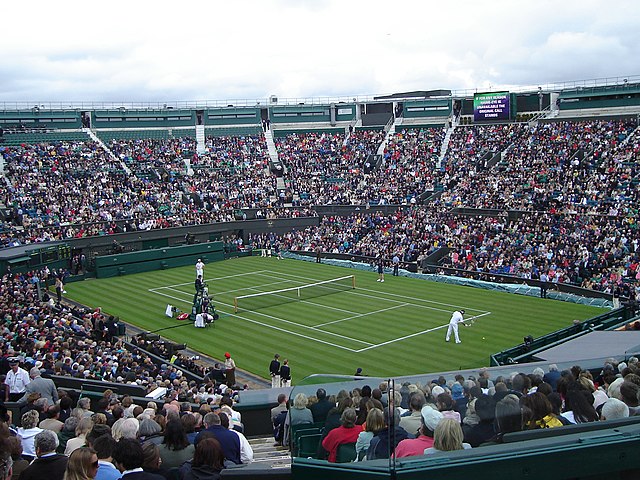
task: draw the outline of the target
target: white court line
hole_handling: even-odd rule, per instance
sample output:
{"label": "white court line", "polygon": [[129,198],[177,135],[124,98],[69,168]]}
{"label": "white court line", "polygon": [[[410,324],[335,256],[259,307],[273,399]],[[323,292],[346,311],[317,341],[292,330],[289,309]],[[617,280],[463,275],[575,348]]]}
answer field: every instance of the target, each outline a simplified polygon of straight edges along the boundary
{"label": "white court line", "polygon": [[[296,303],[304,303],[310,305],[312,305],[331,310],[339,311],[345,313],[352,315],[358,315],[358,313],[352,311],[331,306],[317,303],[306,300],[297,300]],[[258,287],[262,287],[262,285],[255,287],[248,287],[244,289],[246,289],[259,291],[261,293],[269,293],[267,292],[261,292]],[[296,288],[295,286],[291,288]],[[273,278],[275,277],[270,277]]]}
{"label": "white court line", "polygon": [[[376,294],[396,297],[423,302],[450,307],[458,308],[462,307],[468,311],[486,312],[485,311],[459,305],[454,305],[413,297],[365,288],[356,287],[355,291],[350,292],[353,294],[370,298],[375,298],[384,301],[394,301],[401,303],[399,300],[390,299],[375,295],[370,295],[359,293],[357,291],[364,291],[376,293]],[[268,270],[264,271],[277,275],[282,275],[289,276],[315,282],[322,281],[317,279],[281,272],[276,272]],[[434,310],[446,312],[450,313],[450,310],[418,304],[408,303],[408,305]],[[281,277],[273,277],[276,278],[283,278]]]}
{"label": "white court line", "polygon": [[[386,302],[391,302],[407,306],[413,306],[417,308],[432,310],[443,312],[450,313],[450,310],[427,305],[417,304],[383,297],[376,295],[371,295],[364,293],[360,293],[359,290],[374,292],[379,294],[399,296],[400,298],[423,301],[421,299],[383,292],[362,288],[362,289],[357,288],[354,290],[350,290],[348,291],[350,295],[356,295],[361,297],[370,298]],[[291,276],[308,280],[316,280],[310,278],[292,275]],[[270,278],[282,278],[280,277],[274,276]],[[437,302],[428,301],[428,302],[437,304]],[[324,307],[326,306],[321,304],[319,305]],[[467,310],[475,310],[470,308]],[[347,312],[351,313],[355,314],[355,312]],[[278,272],[272,272],[276,274]],[[289,275],[288,273],[283,275]]]}
{"label": "white court line", "polygon": [[[353,316],[313,326],[308,326],[259,312],[252,313],[289,324],[346,339],[368,345],[364,349],[356,350],[312,337],[294,332],[278,327],[230,313],[222,312],[229,315],[249,322],[295,335],[325,344],[333,346],[357,353],[396,342],[446,327],[448,323],[443,325],[378,344],[372,344],[368,342],[322,330],[319,327],[381,312],[405,306],[414,306],[420,308],[450,312],[439,308],[407,302],[402,303],[398,300],[388,299],[382,297],[352,292],[354,294],[379,300],[399,303],[400,304],[374,312],[358,314],[326,305],[302,300],[301,302],[324,308],[339,310],[353,314]],[[273,284],[289,282],[279,275],[283,275],[313,281],[319,280],[302,276],[266,270],[262,271],[219,277],[220,279],[256,274],[273,278],[284,280]],[[406,296],[362,288],[361,290],[408,299],[423,301],[440,305],[455,306]],[[154,293],[187,303],[192,302],[156,291],[160,289],[170,289],[186,295],[189,293],[174,289],[168,286],[148,290]],[[483,312],[483,313],[469,318],[469,320],[488,315],[492,312]],[[191,282],[173,285],[174,286],[190,285]],[[261,286],[242,289],[256,290]],[[231,307],[232,305],[219,302],[215,303]],[[473,308],[466,308],[466,310],[481,311]]]}
{"label": "white court line", "polygon": [[[364,341],[335,333],[321,330],[314,327],[301,324],[277,317],[259,312],[253,312],[251,313],[276,320],[288,324],[318,332],[325,335],[329,335],[343,339],[371,346],[374,345],[369,342]],[[301,334],[260,322],[243,317],[239,315],[221,311],[222,313],[270,328],[272,328],[319,342],[339,347],[353,352],[355,350],[311,337],[306,335]],[[191,305],[192,301],[187,300],[160,292],[153,292],[153,293],[177,300]],[[221,302],[215,302],[216,305],[222,305],[233,308],[233,305],[228,304]],[[179,290],[175,290],[173,291],[186,294],[186,293]]]}
{"label": "white court line", "polygon": [[[214,281],[243,276],[258,274],[265,272],[270,272],[266,270],[260,270],[262,271],[244,273],[229,275],[221,277],[217,277],[209,279],[206,279],[206,281]],[[148,291],[154,292],[157,290],[163,289],[171,287],[175,287],[194,284],[195,278],[193,282],[188,282],[177,284],[165,286],[148,289]]]}
{"label": "white court line", "polygon": [[314,325],[315,328],[320,327],[332,324],[338,323],[360,317],[367,316],[387,311],[399,308],[410,304],[403,304],[401,305],[397,305],[383,309],[380,309],[375,311],[358,314],[354,314],[353,316],[333,321],[322,323],[323,324]]}
{"label": "white court line", "polygon": [[[449,323],[442,325],[429,329],[419,332],[401,337],[385,342],[375,345],[367,347],[360,349],[355,352],[358,353],[368,350],[400,341],[413,337],[434,331],[443,328],[448,327]],[[472,317],[467,320],[475,319],[489,314],[492,312],[488,312]]]}

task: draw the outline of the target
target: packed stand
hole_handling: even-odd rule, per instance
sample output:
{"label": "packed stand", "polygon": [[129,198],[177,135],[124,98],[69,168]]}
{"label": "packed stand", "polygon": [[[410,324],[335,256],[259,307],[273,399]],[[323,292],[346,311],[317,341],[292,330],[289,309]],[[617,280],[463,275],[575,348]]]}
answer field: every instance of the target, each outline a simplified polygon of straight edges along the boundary
{"label": "packed stand", "polygon": [[630,153],[624,142],[637,126],[636,120],[595,121],[545,123],[527,127],[528,133],[515,136],[501,163],[489,170],[452,168],[445,176],[443,183],[449,187],[441,199],[444,204],[452,206],[525,210],[557,210],[565,213],[604,214],[613,215],[626,214],[638,199],[637,192],[628,181],[621,182],[621,178],[637,174],[637,168],[615,160],[619,158],[629,158]]}
{"label": "packed stand", "polygon": [[[263,137],[223,137],[209,140],[209,152],[199,158],[195,152],[194,141],[190,139],[156,140],[113,140],[110,146],[117,158],[112,158],[98,144],[91,142],[63,142],[0,148],[6,166],[4,182],[0,183],[0,195],[3,203],[12,209],[12,214],[4,223],[0,232],[0,244],[6,246],[126,232],[238,220],[235,209],[254,207],[264,209],[264,216],[292,217],[304,213],[297,210],[274,208],[280,202],[275,187],[275,178],[268,172],[266,148]],[[194,175],[189,175],[185,157],[196,171]]]}
{"label": "packed stand", "polygon": [[282,250],[314,252],[319,248],[324,252],[372,257],[381,256],[388,260],[397,255],[402,262],[418,261],[441,247],[447,247],[451,250],[440,265],[465,271],[506,275],[540,280],[543,273],[551,284],[565,283],[636,299],[640,281],[640,232],[623,219],[598,216],[568,216],[539,213],[526,214],[510,223],[506,215],[494,216],[465,216],[414,207],[396,211],[391,214],[357,212],[348,216],[324,216],[319,226],[289,232],[278,237],[252,236],[249,243],[255,248],[261,248],[266,244],[278,244]]}
{"label": "packed stand", "polygon": [[269,156],[264,136],[246,136],[209,137],[206,140],[206,153],[192,160],[192,167],[196,174],[183,186],[187,191],[196,192],[204,208],[208,210],[219,211],[238,208],[260,208],[277,206],[279,198],[277,193],[275,176],[269,171]]}
{"label": "packed stand", "polygon": [[347,204],[363,204],[369,202],[378,202],[384,196],[377,192],[371,197],[366,174],[373,166],[367,165],[369,156],[375,154],[385,135],[384,131],[358,130],[346,136],[342,133],[294,133],[275,140],[280,160],[286,165],[290,191],[286,194],[294,199],[294,204],[305,205]]}
{"label": "packed stand", "polygon": [[438,161],[446,131],[443,127],[425,128],[404,130],[395,133],[389,138],[383,153],[383,161],[379,168],[372,171],[367,180],[371,192],[378,191],[386,204],[399,204],[416,203],[418,197],[427,191],[433,191],[435,187]]}
{"label": "packed stand", "polygon": [[461,126],[456,128],[450,138],[441,168],[448,172],[456,172],[471,175],[487,168],[487,162],[496,153],[506,151],[523,136],[527,135],[528,129],[526,124],[513,123],[509,124]]}

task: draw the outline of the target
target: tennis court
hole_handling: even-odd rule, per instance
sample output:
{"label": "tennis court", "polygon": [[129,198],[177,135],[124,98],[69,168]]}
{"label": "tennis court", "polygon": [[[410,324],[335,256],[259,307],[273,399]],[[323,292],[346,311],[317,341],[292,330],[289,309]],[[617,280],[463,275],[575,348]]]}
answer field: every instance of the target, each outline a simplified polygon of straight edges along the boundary
{"label": "tennis court", "polygon": [[[447,326],[451,313],[457,306],[414,297],[357,287],[357,276],[347,276],[327,281],[309,277],[268,270],[256,271],[207,279],[209,293],[218,312],[234,319],[320,343],[324,345],[358,353],[405,340],[416,336],[430,334]],[[166,298],[168,302],[180,302],[185,310],[193,301],[193,284],[188,282],[148,289],[153,293]],[[465,306],[467,317],[487,317],[490,312]],[[387,328],[391,322],[393,329]]]}
{"label": "tennis court", "polygon": [[[193,323],[165,317],[167,303],[190,314],[195,290],[195,268],[190,266],[67,284],[68,297],[123,319],[147,331],[159,332],[163,337],[219,359],[227,351],[231,351],[239,367],[264,377],[268,376],[268,365],[275,352],[290,360],[294,382],[312,373],[333,373],[352,374],[358,366],[365,368],[368,375],[396,375],[486,365],[490,354],[521,342],[524,335],[539,336],[567,325],[579,318],[590,318],[602,312],[598,308],[406,278],[387,276],[385,283],[376,282],[377,276],[374,270],[359,270],[287,259],[245,257],[205,265],[205,279],[220,319],[207,329],[194,328]],[[273,301],[265,297],[241,298],[253,294],[293,288],[355,275],[356,289],[350,288],[348,279],[330,294],[317,296],[302,294],[299,300]],[[453,311],[460,308],[466,309],[465,319],[478,316],[474,327],[461,329],[462,345],[444,342],[445,330]],[[234,301],[237,297],[239,302],[236,314]]]}

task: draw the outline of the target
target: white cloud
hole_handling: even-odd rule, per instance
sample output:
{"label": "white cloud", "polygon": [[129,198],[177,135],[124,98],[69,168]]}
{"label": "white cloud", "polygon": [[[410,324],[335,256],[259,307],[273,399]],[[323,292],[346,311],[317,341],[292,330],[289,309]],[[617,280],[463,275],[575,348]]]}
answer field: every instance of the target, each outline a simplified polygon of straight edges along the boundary
{"label": "white cloud", "polygon": [[3,22],[3,43],[0,53],[0,100],[136,101],[219,99],[260,99],[276,93],[280,98],[388,93],[408,90],[441,88],[468,89],[544,83],[640,73],[639,36],[640,4],[630,1],[616,2],[616,8],[594,0],[555,2],[547,1],[454,1],[450,2],[359,0],[249,0],[233,2],[205,1],[162,2],[117,0],[106,3],[72,1],[56,2],[36,1],[3,4],[3,17],[17,20]]}

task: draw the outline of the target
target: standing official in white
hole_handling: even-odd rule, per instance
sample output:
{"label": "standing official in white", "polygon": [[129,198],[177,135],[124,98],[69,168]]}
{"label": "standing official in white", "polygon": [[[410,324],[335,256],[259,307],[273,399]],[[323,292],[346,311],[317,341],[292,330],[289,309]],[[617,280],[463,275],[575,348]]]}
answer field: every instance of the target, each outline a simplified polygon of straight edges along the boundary
{"label": "standing official in white", "polygon": [[204,267],[205,265],[200,258],[198,260],[195,266],[196,268],[196,279],[199,275],[204,281]]}
{"label": "standing official in white", "polygon": [[463,317],[465,310],[461,309],[460,310],[454,311],[450,320],[446,336],[446,341],[449,342],[452,331],[454,333],[455,341],[456,345],[457,344],[461,343],[458,332],[459,324],[465,321]]}
{"label": "standing official in white", "polygon": [[31,380],[29,375],[26,370],[22,369],[19,365],[19,360],[16,358],[10,358],[9,361],[11,368],[6,376],[5,383],[9,387],[8,398],[5,400],[16,402],[25,395],[27,385],[29,384]]}

